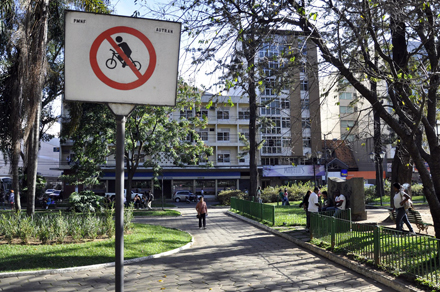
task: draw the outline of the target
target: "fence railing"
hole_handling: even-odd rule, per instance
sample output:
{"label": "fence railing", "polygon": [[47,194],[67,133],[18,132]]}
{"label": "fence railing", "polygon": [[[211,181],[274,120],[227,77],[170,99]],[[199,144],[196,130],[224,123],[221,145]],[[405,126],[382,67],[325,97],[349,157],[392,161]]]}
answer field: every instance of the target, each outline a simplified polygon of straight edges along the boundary
{"label": "fence railing", "polygon": [[310,231],[313,238],[330,243],[332,248],[336,247],[344,250],[349,253],[362,257],[368,260],[373,260],[376,265],[380,265],[392,272],[405,273],[415,277],[429,281],[436,286],[440,285],[440,241],[432,236],[415,235],[375,225],[371,225],[352,222],[344,218],[335,218],[322,213],[311,213],[311,226]]}
{"label": "fence railing", "polygon": [[274,225],[275,221],[275,207],[270,205],[262,204],[254,202],[244,200],[233,197],[231,199],[231,208],[239,212],[248,216],[256,219],[260,221],[265,221],[273,225]]}

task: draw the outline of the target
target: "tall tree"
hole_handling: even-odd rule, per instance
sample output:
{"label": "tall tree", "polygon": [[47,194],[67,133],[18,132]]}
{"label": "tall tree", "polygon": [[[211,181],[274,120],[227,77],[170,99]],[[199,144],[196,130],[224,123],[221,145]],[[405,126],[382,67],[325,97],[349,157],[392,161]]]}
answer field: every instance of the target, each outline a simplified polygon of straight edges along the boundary
{"label": "tall tree", "polygon": [[[301,29],[317,46],[325,61],[333,65],[372,106],[380,116],[399,136],[401,151],[396,151],[397,159],[404,159],[403,153],[408,153],[418,170],[424,186],[424,192],[429,204],[436,232],[436,236],[440,239],[440,217],[436,216],[440,210],[440,151],[436,118],[440,80],[438,73],[440,50],[440,42],[438,34],[439,25],[440,3],[415,0],[393,1],[366,0],[358,1],[335,1],[331,0],[315,1],[299,1],[289,0],[281,18],[271,20]],[[380,102],[374,92],[362,83],[366,79],[386,83],[390,105]],[[373,47],[379,57],[379,61],[375,65]]]}
{"label": "tall tree", "polygon": [[[2,77],[0,81],[3,90],[0,97],[5,106],[2,110],[9,109],[8,114],[1,117],[1,135],[3,139],[0,150],[7,155],[11,163],[11,169],[16,197],[16,209],[21,209],[18,166],[21,158],[27,174],[27,213],[32,214],[34,210],[39,143],[43,127],[41,122],[42,113],[48,113],[47,109],[43,110],[42,106],[50,104],[60,91],[52,89],[57,89],[57,81],[52,78],[55,74],[48,74],[47,53],[51,56],[51,70],[55,63],[60,64],[63,59],[59,57],[62,45],[62,36],[53,28],[61,28],[63,13],[59,13],[69,4],[73,7],[82,7],[97,12],[108,11],[106,7],[106,1],[96,0],[69,1],[59,0],[52,1],[46,0],[33,0],[17,1],[10,0],[0,2],[0,27],[2,31],[0,40],[1,54],[3,60],[0,73]],[[44,120],[44,124],[54,122],[54,116]],[[52,29],[52,40],[48,40],[49,24]],[[47,48],[50,43],[55,46]],[[58,49],[54,48],[58,41]],[[24,149],[20,148],[23,143]]]}

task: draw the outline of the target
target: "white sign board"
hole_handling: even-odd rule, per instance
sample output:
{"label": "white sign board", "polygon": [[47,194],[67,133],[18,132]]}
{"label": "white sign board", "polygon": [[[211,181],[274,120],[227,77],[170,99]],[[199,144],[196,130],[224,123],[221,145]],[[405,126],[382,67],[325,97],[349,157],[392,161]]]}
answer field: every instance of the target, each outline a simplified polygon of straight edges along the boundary
{"label": "white sign board", "polygon": [[71,11],[67,11],[65,15],[65,100],[104,103],[113,103],[174,106],[176,102],[176,96],[181,24],[173,22]]}

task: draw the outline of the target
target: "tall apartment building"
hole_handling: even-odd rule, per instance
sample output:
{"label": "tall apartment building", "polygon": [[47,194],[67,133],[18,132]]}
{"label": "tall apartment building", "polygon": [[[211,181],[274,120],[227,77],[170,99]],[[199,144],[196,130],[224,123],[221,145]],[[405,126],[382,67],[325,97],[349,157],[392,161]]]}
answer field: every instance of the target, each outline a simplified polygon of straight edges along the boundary
{"label": "tall apartment building", "polygon": [[[264,44],[258,55],[258,62],[265,65],[263,70],[265,74],[264,90],[259,95],[259,103],[268,105],[260,109],[260,117],[268,117],[274,122],[275,126],[270,128],[261,129],[261,137],[265,142],[261,150],[262,180],[262,185],[278,185],[301,181],[311,180],[320,169],[315,165],[317,153],[322,150],[321,141],[321,126],[320,105],[317,60],[317,50],[313,43],[308,41],[300,33],[280,31],[270,42]],[[291,61],[281,58],[285,55],[295,56],[295,64],[300,64],[293,67],[287,65]],[[283,78],[277,89],[277,78]],[[282,76],[273,73],[282,71]],[[307,159],[308,153],[312,157]]]}

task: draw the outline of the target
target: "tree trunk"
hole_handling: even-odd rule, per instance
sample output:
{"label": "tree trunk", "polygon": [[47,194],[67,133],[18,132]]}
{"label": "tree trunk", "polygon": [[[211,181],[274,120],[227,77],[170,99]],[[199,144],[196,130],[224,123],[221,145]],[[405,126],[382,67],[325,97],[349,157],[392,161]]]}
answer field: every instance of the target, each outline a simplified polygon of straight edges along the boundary
{"label": "tree trunk", "polygon": [[25,128],[25,141],[28,145],[29,153],[27,153],[28,160],[28,173],[27,177],[28,185],[28,196],[27,194],[28,203],[27,211],[28,215],[34,214],[35,206],[35,201],[36,183],[38,162],[39,142],[39,133],[41,113],[41,106],[43,90],[46,74],[46,57],[47,41],[49,4],[49,0],[41,0],[37,2],[33,11],[29,5],[28,10],[28,14],[35,13],[27,18],[34,21],[25,22],[27,26],[25,30],[31,32],[28,40],[29,52],[28,50],[30,65],[26,68],[27,82],[25,85],[26,90],[25,93],[28,97],[29,103],[29,117],[28,121],[29,125]]}
{"label": "tree trunk", "polygon": [[29,148],[28,159],[29,159],[28,164],[27,183],[28,181],[27,204],[27,214],[30,215],[34,214],[35,210],[36,185],[38,160],[39,144],[39,128],[40,122],[41,102],[38,108],[34,127],[32,130],[31,138],[30,142],[31,144]]}
{"label": "tree trunk", "polygon": [[[399,143],[396,147],[396,149],[392,165],[391,184],[397,182],[401,184],[406,183],[411,184],[412,176],[412,167],[411,158],[408,152],[402,148],[404,146]],[[394,199],[393,201],[394,193],[393,189],[391,186],[390,197],[390,203],[391,207],[394,207]]]}
{"label": "tree trunk", "polygon": [[250,155],[250,181],[249,196],[256,196],[258,186],[259,182],[258,176],[259,176],[257,167],[258,163],[257,158],[257,123],[258,110],[257,103],[257,98],[255,80],[255,57],[256,53],[255,42],[255,34],[252,27],[248,36],[248,40],[245,44],[243,41],[243,45],[246,51],[244,56],[250,56],[247,60],[247,65],[249,69],[249,86],[248,90],[250,111],[249,131]]}

